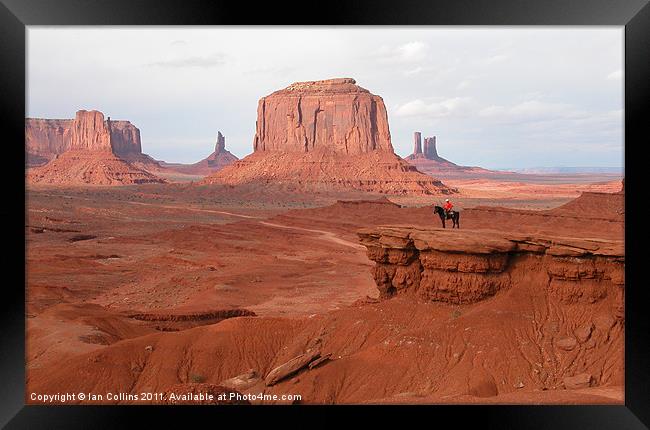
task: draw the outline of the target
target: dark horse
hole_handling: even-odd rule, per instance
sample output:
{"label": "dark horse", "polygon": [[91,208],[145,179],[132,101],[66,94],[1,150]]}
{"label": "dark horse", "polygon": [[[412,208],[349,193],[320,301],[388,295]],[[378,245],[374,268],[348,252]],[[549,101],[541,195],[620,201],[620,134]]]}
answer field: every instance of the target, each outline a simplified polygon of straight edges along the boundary
{"label": "dark horse", "polygon": [[453,210],[448,213],[441,207],[436,205],[434,208],[434,214],[438,214],[441,220],[443,228],[446,228],[445,219],[451,219],[453,223],[452,228],[457,227],[455,228],[460,228],[459,219],[459,215],[460,215],[458,211],[453,211]]}

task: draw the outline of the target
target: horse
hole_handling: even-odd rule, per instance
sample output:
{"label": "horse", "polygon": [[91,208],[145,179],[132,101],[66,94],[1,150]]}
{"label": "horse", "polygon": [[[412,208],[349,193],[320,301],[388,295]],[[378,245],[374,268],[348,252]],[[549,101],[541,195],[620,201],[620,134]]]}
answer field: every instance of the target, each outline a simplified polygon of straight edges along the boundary
{"label": "horse", "polygon": [[445,219],[451,219],[453,223],[452,228],[457,227],[455,228],[460,228],[459,219],[459,215],[460,215],[458,211],[450,211],[448,214],[442,207],[435,205],[434,208],[434,214],[438,214],[442,223],[443,228],[447,228],[446,227]]}

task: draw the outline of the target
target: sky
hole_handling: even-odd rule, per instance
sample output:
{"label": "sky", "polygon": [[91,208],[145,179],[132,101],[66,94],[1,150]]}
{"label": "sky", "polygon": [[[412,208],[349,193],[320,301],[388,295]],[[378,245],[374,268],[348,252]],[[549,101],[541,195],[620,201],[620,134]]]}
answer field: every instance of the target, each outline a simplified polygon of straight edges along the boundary
{"label": "sky", "polygon": [[437,136],[438,154],[458,164],[497,168],[565,167],[582,166],[623,167],[623,27],[200,27],[28,27],[27,33],[27,117],[72,118],[78,109],[96,109],[115,120],[128,119],[140,129],[143,151],[161,161],[192,163],[212,153],[218,130],[226,136],[226,148],[240,158],[252,152],[258,99],[294,82],[343,77],[355,78],[357,84],[382,97],[387,107],[392,141],[396,153],[404,157],[413,151],[413,131],[421,131],[423,137]]}

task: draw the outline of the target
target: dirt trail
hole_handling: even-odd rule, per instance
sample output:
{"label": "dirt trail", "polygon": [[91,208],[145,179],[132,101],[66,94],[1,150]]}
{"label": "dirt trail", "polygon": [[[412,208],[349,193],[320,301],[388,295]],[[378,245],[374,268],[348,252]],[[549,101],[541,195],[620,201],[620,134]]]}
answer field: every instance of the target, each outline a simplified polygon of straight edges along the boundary
{"label": "dirt trail", "polygon": [[265,225],[279,228],[290,229],[309,232],[317,233],[321,235],[321,239],[325,240],[346,246],[361,250],[365,250],[365,247],[359,244],[337,237],[334,233],[327,231],[322,230],[310,229],[300,227],[290,226],[272,223],[264,221],[259,221],[259,223]]}
{"label": "dirt trail", "polygon": [[[332,232],[321,230],[284,225],[263,221],[259,221],[259,223],[267,226],[286,229],[291,229],[301,231],[316,233],[320,235],[321,239],[357,249],[362,250],[366,250],[363,246],[353,242],[342,239],[337,236]],[[194,211],[210,213],[215,213],[244,218],[249,219],[260,219],[261,217],[240,214],[224,211],[220,211],[207,209],[193,208],[190,207],[184,208],[172,205],[161,205],[139,202],[128,202],[128,203],[141,205],[154,206],[171,209],[184,209]]]}
{"label": "dirt trail", "polygon": [[250,219],[260,219],[261,217],[233,213],[231,212],[214,210],[189,207],[181,207],[174,205],[165,205],[148,203],[140,202],[134,202],[130,201],[126,203],[138,205],[153,206],[169,209],[173,209],[194,211],[201,212],[210,213],[214,213],[243,218]]}

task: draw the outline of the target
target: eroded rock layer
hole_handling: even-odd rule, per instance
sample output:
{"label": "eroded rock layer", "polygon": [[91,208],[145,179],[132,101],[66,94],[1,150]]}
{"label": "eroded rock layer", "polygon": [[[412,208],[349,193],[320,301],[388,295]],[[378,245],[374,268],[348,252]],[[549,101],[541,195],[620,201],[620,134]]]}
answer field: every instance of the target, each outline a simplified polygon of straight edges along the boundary
{"label": "eroded rock layer", "polygon": [[357,85],[354,79],[343,78],[320,81],[298,82],[259,100],[253,154],[205,179],[204,183],[223,183],[231,185],[260,182],[288,183],[300,188],[316,189],[329,188],[351,188],[365,191],[398,194],[410,193],[427,194],[439,194],[455,192],[439,181],[422,174],[395,154],[391,142],[386,109],[380,97]]}
{"label": "eroded rock layer", "polygon": [[411,294],[423,299],[457,304],[478,302],[494,295],[499,291],[508,289],[518,282],[535,282],[550,295],[556,295],[563,301],[570,303],[576,301],[595,302],[608,295],[616,297],[622,318],[622,299],[624,280],[624,247],[622,241],[552,237],[539,238],[528,235],[476,230],[454,231],[439,229],[422,229],[411,227],[381,227],[374,229],[364,229],[358,233],[362,244],[366,246],[369,258],[377,263],[372,272],[381,295],[386,298],[399,294]]}

